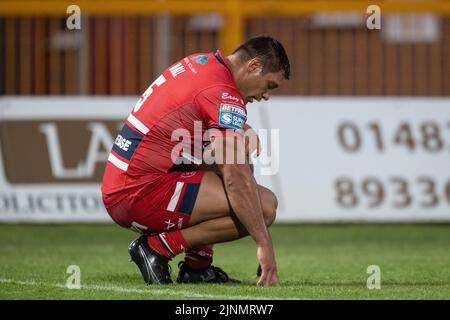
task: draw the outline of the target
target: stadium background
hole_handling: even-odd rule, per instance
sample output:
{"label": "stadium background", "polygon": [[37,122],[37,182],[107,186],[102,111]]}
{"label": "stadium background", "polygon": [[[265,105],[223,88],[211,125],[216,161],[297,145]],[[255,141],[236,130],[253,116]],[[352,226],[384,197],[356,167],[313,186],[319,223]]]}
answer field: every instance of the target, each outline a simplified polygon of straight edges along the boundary
{"label": "stadium background", "polygon": [[[0,217],[1,253],[0,298],[256,298],[450,298],[449,226],[450,214],[450,134],[450,1],[301,1],[291,0],[269,1],[236,0],[222,1],[62,1],[2,0],[0,4],[0,136],[2,163]],[[330,132],[337,136],[336,126],[348,119],[361,128],[375,121],[393,137],[382,141],[392,148],[387,156],[378,156],[365,149],[352,160],[350,154],[325,164],[335,176],[323,178],[316,188],[310,187],[308,178],[298,184],[293,174],[272,179],[257,177],[277,191],[281,211],[273,232],[284,288],[258,292],[253,289],[254,271],[246,268],[253,264],[254,247],[249,239],[218,246],[216,262],[248,281],[237,292],[213,286],[200,290],[193,285],[155,291],[143,286],[133,266],[126,264],[126,245],[135,235],[110,224],[87,224],[94,221],[109,221],[96,197],[105,159],[94,159],[92,170],[80,174],[66,169],[80,167],[95,131],[102,140],[102,128],[85,130],[90,120],[101,122],[114,137],[118,124],[140,95],[162,70],[188,54],[219,49],[226,55],[248,37],[260,34],[274,36],[284,44],[291,61],[292,77],[277,93],[272,102],[251,108],[258,125],[264,129],[267,116],[272,120],[270,128],[280,128],[280,134],[309,124],[296,118],[312,119],[309,141],[296,142],[292,135],[288,140],[296,147],[282,149],[280,157],[299,159],[280,165],[280,171],[321,171],[318,149],[336,146],[336,136],[321,146],[317,141],[328,137],[312,130],[328,126],[326,119],[332,117]],[[344,173],[347,178],[358,163],[361,168],[353,179],[356,196],[363,205],[350,207],[337,202],[333,180]],[[49,150],[49,138],[55,127],[58,131],[64,172],[55,176],[55,165]],[[442,141],[442,148],[428,150],[421,136],[423,123],[437,127]],[[66,269],[69,264],[81,265],[83,290],[65,289]],[[402,168],[412,194],[406,207],[398,204],[398,188],[403,184],[388,182]],[[369,290],[366,285],[368,265],[380,265],[382,276],[382,290]],[[375,3],[381,7],[381,31],[366,28],[367,7]],[[80,5],[82,30],[68,30],[66,8],[72,4]],[[25,253],[32,268],[16,266]],[[311,206],[304,208],[296,199],[313,198]],[[63,201],[54,195],[63,191],[74,196]],[[413,135],[405,137],[401,126],[406,122]],[[305,149],[311,158],[301,165],[302,153]],[[324,222],[328,224],[296,224],[300,221]],[[378,224],[379,221],[403,222],[399,224]],[[305,107],[299,116],[296,106]],[[320,202],[328,202],[329,207],[320,207]],[[276,113],[284,105],[286,113]]]}

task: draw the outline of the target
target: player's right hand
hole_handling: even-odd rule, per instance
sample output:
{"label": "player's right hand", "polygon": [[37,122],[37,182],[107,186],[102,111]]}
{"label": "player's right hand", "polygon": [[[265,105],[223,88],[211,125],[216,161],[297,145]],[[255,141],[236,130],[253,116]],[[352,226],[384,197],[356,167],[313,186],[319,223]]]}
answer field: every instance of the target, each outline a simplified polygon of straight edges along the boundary
{"label": "player's right hand", "polygon": [[272,246],[258,246],[257,251],[257,256],[261,270],[261,274],[258,282],[257,283],[258,286],[279,286],[280,284],[276,265],[275,258]]}

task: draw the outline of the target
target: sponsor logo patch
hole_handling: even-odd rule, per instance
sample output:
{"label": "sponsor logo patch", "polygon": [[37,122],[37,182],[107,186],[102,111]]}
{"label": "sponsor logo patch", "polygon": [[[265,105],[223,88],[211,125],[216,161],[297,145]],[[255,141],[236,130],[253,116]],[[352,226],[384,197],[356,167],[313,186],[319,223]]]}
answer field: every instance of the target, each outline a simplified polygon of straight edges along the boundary
{"label": "sponsor logo patch", "polygon": [[230,100],[234,101],[238,103],[244,104],[243,100],[237,97],[233,96],[227,92],[223,92],[221,98],[224,100]]}
{"label": "sponsor logo patch", "polygon": [[209,59],[209,57],[205,55],[198,55],[196,56],[195,56],[191,58],[194,63],[198,64],[202,64],[202,65],[206,63]]}
{"label": "sponsor logo patch", "polygon": [[225,124],[229,124],[231,123],[233,119],[232,118],[232,114],[227,112],[223,112],[225,113],[221,113],[221,122]]}
{"label": "sponsor logo patch", "polygon": [[114,143],[112,150],[125,159],[130,160],[135,151],[135,150],[141,141],[143,136],[135,130],[125,124],[120,132],[117,136]]}
{"label": "sponsor logo patch", "polygon": [[242,129],[246,121],[246,112],[244,108],[236,105],[230,104],[219,104],[219,114],[218,118],[220,126],[236,129]]}

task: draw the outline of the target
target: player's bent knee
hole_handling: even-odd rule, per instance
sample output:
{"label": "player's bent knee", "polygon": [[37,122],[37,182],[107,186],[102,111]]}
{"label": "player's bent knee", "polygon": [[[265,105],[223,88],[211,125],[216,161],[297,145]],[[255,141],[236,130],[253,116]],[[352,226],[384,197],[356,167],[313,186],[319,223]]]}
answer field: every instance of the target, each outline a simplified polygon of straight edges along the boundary
{"label": "player's bent knee", "polygon": [[272,225],[275,220],[276,216],[276,212],[278,205],[278,201],[276,195],[270,190],[266,188],[262,187],[260,189],[260,194],[265,221],[266,225],[268,226]]}

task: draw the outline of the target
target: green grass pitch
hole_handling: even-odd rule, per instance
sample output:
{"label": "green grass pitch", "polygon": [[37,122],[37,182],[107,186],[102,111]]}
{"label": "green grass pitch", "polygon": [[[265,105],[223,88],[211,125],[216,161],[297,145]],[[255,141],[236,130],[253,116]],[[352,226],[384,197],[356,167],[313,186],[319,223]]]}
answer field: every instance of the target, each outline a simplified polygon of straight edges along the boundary
{"label": "green grass pitch", "polygon": [[[277,288],[261,288],[256,286],[256,246],[250,238],[215,246],[215,265],[221,267],[231,275],[242,280],[243,284],[237,286],[215,285],[189,285],[149,286],[145,285],[136,266],[128,261],[127,245],[138,235],[113,225],[0,225],[0,299],[264,299],[450,299],[450,225],[381,225],[348,224],[344,225],[290,225],[278,224],[271,228],[282,286]],[[65,286],[68,276],[66,270],[69,265],[78,265],[81,269],[81,289],[69,289]],[[366,268],[370,265],[378,265],[381,270],[381,289],[369,290],[366,285],[369,275]],[[172,279],[176,278],[180,257],[172,261]]]}

